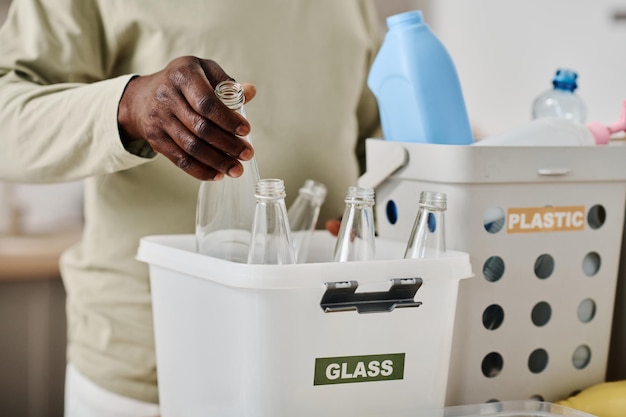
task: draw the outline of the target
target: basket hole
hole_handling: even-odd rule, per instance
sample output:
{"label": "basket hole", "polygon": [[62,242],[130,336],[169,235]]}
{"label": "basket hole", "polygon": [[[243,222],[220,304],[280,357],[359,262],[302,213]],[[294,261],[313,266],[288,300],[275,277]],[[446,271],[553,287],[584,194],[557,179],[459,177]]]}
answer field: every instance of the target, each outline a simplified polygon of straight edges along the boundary
{"label": "basket hole", "polygon": [[502,324],[504,319],[504,312],[501,306],[496,304],[492,304],[485,309],[482,316],[483,326],[488,330],[495,330],[499,328]]}
{"label": "basket hole", "polygon": [[396,224],[396,223],[398,219],[398,212],[396,203],[392,200],[389,200],[386,205],[386,215],[388,220],[392,225]]}
{"label": "basket hole", "polygon": [[544,402],[542,401],[546,401],[545,400],[543,396],[538,394],[537,394],[530,396],[530,400],[539,401]]}
{"label": "basket hole", "polygon": [[501,279],[503,275],[505,270],[505,266],[504,262],[502,258],[498,256],[490,256],[485,262],[483,266],[483,274],[486,280],[490,282],[496,282]]}
{"label": "basket hole", "polygon": [[577,347],[572,357],[572,363],[576,369],[583,369],[590,363],[591,357],[591,351],[589,347],[585,345],[580,345],[582,346]]}
{"label": "basket hole", "polygon": [[539,327],[543,326],[548,323],[551,317],[551,307],[547,302],[543,302],[543,301],[536,304],[533,308],[531,314],[531,319],[534,325]]}
{"label": "basket hole", "polygon": [[486,231],[493,234],[497,233],[502,230],[505,224],[505,214],[504,210],[498,207],[491,207],[486,210],[483,216],[483,225]]}
{"label": "basket hole", "polygon": [[544,371],[547,366],[548,362],[548,354],[546,350],[540,348],[533,351],[530,355],[528,361],[528,367],[531,372],[536,374]]}
{"label": "basket hole", "polygon": [[537,278],[541,279],[545,279],[552,275],[553,271],[554,273],[555,264],[554,260],[552,256],[548,254],[542,254],[536,259],[534,267],[534,271]]}
{"label": "basket hole", "polygon": [[488,400],[484,403],[490,404],[491,403],[499,403],[500,401],[500,400],[493,398]]}
{"label": "basket hole", "polygon": [[584,257],[583,262],[583,271],[586,275],[590,277],[596,275],[600,268],[601,264],[601,259],[599,254],[595,252],[590,252]]}
{"label": "basket hole", "polygon": [[503,366],[503,358],[498,352],[492,352],[485,356],[482,362],[481,367],[483,375],[489,378],[493,378],[500,374],[502,370]]}
{"label": "basket hole", "polygon": [[606,217],[606,211],[602,205],[594,205],[589,211],[587,216],[587,220],[589,225],[592,229],[597,229],[601,227],[605,223]]}
{"label": "basket hole", "polygon": [[583,323],[587,323],[591,321],[594,317],[596,312],[596,304],[592,299],[588,298],[581,301],[578,307],[577,313],[579,320]]}

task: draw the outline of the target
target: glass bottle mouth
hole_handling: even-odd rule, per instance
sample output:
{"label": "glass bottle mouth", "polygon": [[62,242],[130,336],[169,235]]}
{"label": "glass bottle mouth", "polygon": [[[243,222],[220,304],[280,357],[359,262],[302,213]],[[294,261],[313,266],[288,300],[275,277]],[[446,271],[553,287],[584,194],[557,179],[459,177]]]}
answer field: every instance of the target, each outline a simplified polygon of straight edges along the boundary
{"label": "glass bottle mouth", "polygon": [[358,187],[352,186],[348,188],[345,200],[346,203],[352,203],[356,202],[363,203],[369,203],[373,204],[375,201],[375,193],[373,188],[367,187]]}
{"label": "glass bottle mouth", "polygon": [[324,201],[327,193],[327,187],[322,183],[311,179],[307,179],[304,184],[299,190],[299,192],[306,195],[311,197],[317,201],[322,202]]}
{"label": "glass bottle mouth", "polygon": [[218,99],[228,107],[233,110],[239,109],[243,106],[245,99],[244,91],[242,85],[236,82],[230,80],[226,80],[221,82],[215,87],[214,92]]}
{"label": "glass bottle mouth", "polygon": [[255,195],[257,198],[270,199],[284,198],[286,195],[284,183],[283,179],[262,179],[256,184]]}
{"label": "glass bottle mouth", "polygon": [[427,191],[422,191],[420,194],[420,198],[419,205],[426,208],[436,210],[445,210],[447,207],[447,195],[441,192]]}

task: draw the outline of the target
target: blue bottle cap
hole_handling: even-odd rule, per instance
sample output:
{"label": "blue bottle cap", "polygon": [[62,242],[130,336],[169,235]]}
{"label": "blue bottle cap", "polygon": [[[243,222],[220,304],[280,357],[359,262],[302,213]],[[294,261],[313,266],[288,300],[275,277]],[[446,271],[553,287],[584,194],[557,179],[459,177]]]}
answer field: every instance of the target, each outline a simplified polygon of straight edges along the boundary
{"label": "blue bottle cap", "polygon": [[388,29],[391,29],[392,27],[407,26],[415,24],[423,24],[423,15],[421,10],[414,10],[390,16],[386,20]]}
{"label": "blue bottle cap", "polygon": [[575,91],[577,87],[577,83],[576,81],[578,76],[576,72],[571,70],[565,69],[558,69],[553,79],[553,86],[557,89],[566,90],[571,92]]}

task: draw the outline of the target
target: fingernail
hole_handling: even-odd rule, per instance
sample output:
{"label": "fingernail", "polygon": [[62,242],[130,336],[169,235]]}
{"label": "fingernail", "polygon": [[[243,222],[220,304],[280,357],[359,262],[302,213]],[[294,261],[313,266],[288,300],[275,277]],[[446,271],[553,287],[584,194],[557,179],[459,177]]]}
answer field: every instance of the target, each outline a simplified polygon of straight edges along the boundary
{"label": "fingernail", "polygon": [[243,172],[243,168],[239,165],[235,165],[228,171],[228,175],[231,177],[236,178],[240,176]]}
{"label": "fingernail", "polygon": [[241,124],[236,128],[235,133],[240,136],[244,136],[248,134],[249,133],[249,129],[248,126]]}
{"label": "fingernail", "polygon": [[254,154],[254,152],[253,151],[247,148],[246,147],[239,155],[239,159],[246,161],[251,160]]}

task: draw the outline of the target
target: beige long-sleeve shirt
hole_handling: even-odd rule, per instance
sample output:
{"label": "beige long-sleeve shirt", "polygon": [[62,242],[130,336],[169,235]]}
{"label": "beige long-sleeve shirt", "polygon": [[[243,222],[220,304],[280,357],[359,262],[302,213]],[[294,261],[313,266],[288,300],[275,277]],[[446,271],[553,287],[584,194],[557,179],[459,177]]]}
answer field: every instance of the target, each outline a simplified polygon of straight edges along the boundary
{"label": "beige long-sleeve shirt", "polygon": [[105,389],[140,400],[158,402],[149,286],[147,266],[134,259],[140,236],[155,234],[193,233],[198,181],[181,171],[161,155],[148,159],[130,153],[122,146],[117,127],[117,105],[131,75],[157,72],[176,56],[191,55],[215,60],[235,79],[256,84],[258,96],[245,106],[261,176],[285,179],[289,204],[307,177],[326,183],[330,188],[320,221],[342,215],[344,191],[356,182],[358,167],[355,152],[358,139],[371,135],[377,127],[377,109],[364,81],[380,37],[374,10],[366,0],[19,0],[14,0],[7,21],[0,30],[0,180],[27,182],[59,182],[85,178],[85,226],[83,240],[61,257],[62,274],[68,297],[69,360],[86,376]]}

